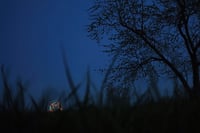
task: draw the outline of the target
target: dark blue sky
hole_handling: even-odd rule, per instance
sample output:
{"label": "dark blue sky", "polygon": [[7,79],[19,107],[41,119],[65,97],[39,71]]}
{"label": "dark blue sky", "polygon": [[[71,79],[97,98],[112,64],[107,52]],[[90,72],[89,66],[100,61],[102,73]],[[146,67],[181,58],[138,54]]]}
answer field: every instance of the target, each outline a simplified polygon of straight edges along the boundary
{"label": "dark blue sky", "polygon": [[90,66],[94,82],[98,85],[101,82],[102,75],[92,70],[104,66],[108,61],[106,54],[101,52],[102,48],[98,46],[95,41],[90,40],[87,36],[86,25],[90,22],[88,18],[87,9],[92,5],[91,0],[0,0],[0,64],[4,64],[10,72],[9,71],[10,81],[18,76],[22,77],[24,82],[29,82],[29,91],[35,95],[40,94],[42,90],[48,87],[55,88],[60,91],[67,88],[67,84],[64,72],[64,68],[60,52],[60,44],[63,44],[65,49],[68,62],[70,68],[74,79],[77,83],[84,79],[87,67]]}

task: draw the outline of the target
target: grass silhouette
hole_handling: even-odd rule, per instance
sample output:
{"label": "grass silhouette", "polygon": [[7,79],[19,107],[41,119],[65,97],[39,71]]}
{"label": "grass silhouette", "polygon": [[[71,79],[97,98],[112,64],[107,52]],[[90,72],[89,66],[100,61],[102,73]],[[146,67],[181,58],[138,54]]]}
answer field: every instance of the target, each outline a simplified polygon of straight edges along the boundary
{"label": "grass silhouette", "polygon": [[[113,133],[152,133],[157,132],[164,133],[175,132],[179,133],[198,132],[200,131],[198,126],[200,122],[200,99],[188,99],[183,96],[179,96],[175,95],[166,97],[161,97],[157,102],[150,99],[146,99],[146,95],[137,96],[137,100],[132,104],[129,99],[125,100],[120,95],[116,95],[116,91],[109,91],[109,95],[106,95],[105,85],[110,71],[114,63],[114,59],[109,67],[101,86],[96,97],[91,92],[91,90],[96,88],[92,81],[90,74],[90,70],[88,69],[86,74],[85,93],[82,100],[77,93],[82,84],[76,84],[72,78],[67,62],[64,50],[62,52],[63,63],[65,67],[65,73],[70,89],[69,93],[59,97],[63,99],[62,104],[70,104],[63,111],[51,113],[47,111],[48,102],[48,94],[43,94],[38,101],[26,93],[26,88],[21,80],[17,80],[16,86],[18,88],[16,94],[13,93],[8,81],[4,66],[1,66],[1,71],[3,86],[2,100],[0,102],[0,121],[1,119],[0,132],[2,133],[6,132],[13,133],[19,132],[20,133],[56,132],[57,133],[61,132],[82,133],[102,133],[106,132]],[[27,103],[25,98],[27,96],[31,102]]]}

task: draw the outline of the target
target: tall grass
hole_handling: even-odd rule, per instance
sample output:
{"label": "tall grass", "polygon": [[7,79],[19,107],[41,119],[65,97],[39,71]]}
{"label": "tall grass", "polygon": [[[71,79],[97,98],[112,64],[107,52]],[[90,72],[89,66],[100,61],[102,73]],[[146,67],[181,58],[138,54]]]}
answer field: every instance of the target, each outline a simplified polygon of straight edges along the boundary
{"label": "tall grass", "polygon": [[[200,100],[189,100],[176,93],[172,96],[165,97],[161,97],[159,93],[155,90],[158,100],[154,100],[152,90],[148,89],[143,95],[139,95],[136,91],[133,96],[137,96],[135,102],[131,102],[131,96],[129,89],[125,88],[123,90],[119,90],[123,88],[112,88],[112,86],[106,86],[107,81],[113,65],[118,55],[115,56],[106,73],[100,88],[97,88],[92,81],[89,67],[86,73],[86,77],[85,84],[82,83],[75,84],[70,71],[67,61],[65,51],[62,51],[63,62],[65,69],[65,74],[69,87],[68,93],[60,95],[58,99],[61,100],[63,105],[67,105],[62,112],[47,113],[47,108],[49,101],[49,94],[45,93],[37,100],[31,95],[27,93],[27,88],[23,83],[21,79],[18,79],[16,83],[17,88],[17,92],[13,93],[11,86],[9,86],[9,80],[4,66],[1,66],[1,71],[3,87],[2,99],[0,102],[0,113],[1,121],[5,122],[0,127],[0,132],[63,132],[86,133],[90,133],[94,132],[99,133],[107,132],[122,133],[134,133],[132,132],[144,133],[159,132],[164,133],[173,132],[182,133],[199,131],[198,124],[200,121]],[[85,85],[85,92],[82,100],[78,94],[78,90],[84,85]],[[97,96],[92,93],[93,89],[97,91]],[[30,102],[28,104],[26,97],[28,97]]]}

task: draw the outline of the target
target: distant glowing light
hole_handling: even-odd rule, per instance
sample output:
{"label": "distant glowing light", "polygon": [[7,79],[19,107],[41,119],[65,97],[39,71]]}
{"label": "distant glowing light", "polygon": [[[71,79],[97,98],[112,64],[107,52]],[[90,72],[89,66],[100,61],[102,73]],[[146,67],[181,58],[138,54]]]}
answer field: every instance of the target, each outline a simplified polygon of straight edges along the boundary
{"label": "distant glowing light", "polygon": [[48,108],[48,112],[52,112],[61,111],[63,110],[62,106],[60,102],[56,101],[57,102],[53,102],[49,104]]}

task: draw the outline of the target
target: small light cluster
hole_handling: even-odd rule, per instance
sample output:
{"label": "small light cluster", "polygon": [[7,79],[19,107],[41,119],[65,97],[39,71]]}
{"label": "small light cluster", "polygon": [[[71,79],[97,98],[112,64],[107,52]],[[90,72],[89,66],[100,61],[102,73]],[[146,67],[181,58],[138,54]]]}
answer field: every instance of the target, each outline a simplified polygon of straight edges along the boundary
{"label": "small light cluster", "polygon": [[57,102],[53,102],[49,104],[48,108],[48,112],[52,112],[61,111],[63,110],[62,106],[60,102],[56,101]]}

